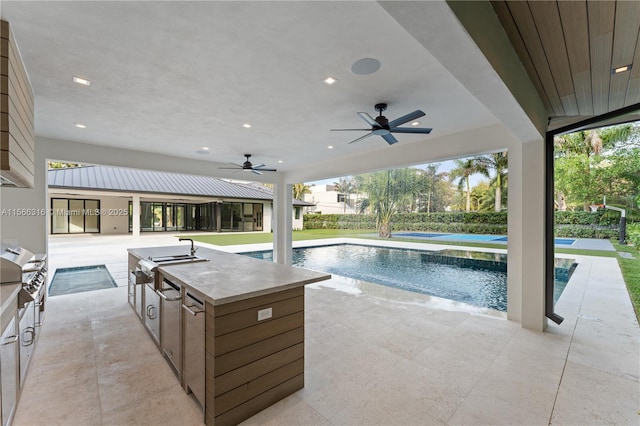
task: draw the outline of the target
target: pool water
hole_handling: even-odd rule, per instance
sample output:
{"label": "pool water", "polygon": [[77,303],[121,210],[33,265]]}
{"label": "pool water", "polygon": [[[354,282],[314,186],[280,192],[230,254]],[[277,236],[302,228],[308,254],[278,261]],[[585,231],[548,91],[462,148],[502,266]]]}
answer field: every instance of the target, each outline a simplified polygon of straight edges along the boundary
{"label": "pool water", "polygon": [[49,296],[54,296],[117,287],[116,283],[107,269],[105,265],[93,265],[88,266],[65,268],[58,268],[55,273],[51,282],[48,292]]}
{"label": "pool water", "polygon": [[[465,255],[452,253],[347,244],[332,245],[293,249],[293,265],[305,268],[343,276],[462,302],[476,306],[506,311],[507,305],[507,285],[506,262],[504,255],[483,253],[476,259],[470,259]],[[272,251],[255,251],[242,254],[256,258],[272,261]],[[558,290],[558,298],[562,290]]]}

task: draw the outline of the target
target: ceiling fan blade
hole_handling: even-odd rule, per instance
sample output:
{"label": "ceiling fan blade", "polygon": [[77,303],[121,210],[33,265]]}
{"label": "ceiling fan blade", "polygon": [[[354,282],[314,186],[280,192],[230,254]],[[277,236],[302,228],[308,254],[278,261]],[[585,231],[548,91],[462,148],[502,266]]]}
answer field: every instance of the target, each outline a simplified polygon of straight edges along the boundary
{"label": "ceiling fan blade", "polygon": [[260,164],[256,165],[251,168],[256,169],[260,168],[265,167],[265,164]]}
{"label": "ceiling fan blade", "polygon": [[[270,172],[274,172],[278,171],[276,169],[268,168],[261,168],[258,170],[262,172],[265,171]],[[255,171],[255,168],[254,169]]]}
{"label": "ceiling fan blade", "polygon": [[365,121],[370,125],[373,127],[375,127],[379,126],[378,124],[368,113],[364,112],[358,112],[357,114]]}
{"label": "ceiling fan blade", "polygon": [[395,128],[391,128],[390,131],[394,133],[405,133],[424,134],[429,134],[432,130],[432,128],[406,128],[399,127]]}
{"label": "ceiling fan blade", "polygon": [[218,167],[218,169],[237,170],[238,169],[242,170],[240,169],[242,169],[241,165],[240,167]]}
{"label": "ceiling fan blade", "polygon": [[330,129],[330,131],[371,131],[371,129]]}
{"label": "ceiling fan blade", "polygon": [[390,145],[397,143],[399,141],[391,134],[387,134],[385,135],[381,135],[384,140]]}
{"label": "ceiling fan blade", "polygon": [[251,172],[256,174],[258,175],[262,175],[262,173],[260,171],[252,169],[250,169]]}
{"label": "ceiling fan blade", "polygon": [[348,143],[349,144],[351,144],[357,142],[370,136],[374,134],[371,132],[354,140]]}
{"label": "ceiling fan blade", "polygon": [[417,110],[413,112],[405,115],[389,122],[388,124],[390,128],[394,128],[395,127],[424,116],[425,114],[422,110]]}

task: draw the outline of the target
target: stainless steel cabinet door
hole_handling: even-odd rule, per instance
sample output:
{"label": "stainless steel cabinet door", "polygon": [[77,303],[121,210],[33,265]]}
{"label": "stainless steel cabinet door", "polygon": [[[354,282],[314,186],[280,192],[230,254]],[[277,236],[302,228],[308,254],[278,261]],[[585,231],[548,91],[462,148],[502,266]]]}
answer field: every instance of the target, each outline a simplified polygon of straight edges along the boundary
{"label": "stainless steel cabinet door", "polygon": [[160,327],[160,299],[152,285],[145,285],[145,315],[144,320],[145,324],[156,344],[159,345]]}
{"label": "stainless steel cabinet door", "polygon": [[6,426],[9,422],[13,415],[16,405],[18,386],[18,338],[15,319],[12,319],[8,326],[0,338],[0,360],[1,402],[1,412],[2,426]]}
{"label": "stainless steel cabinet door", "polygon": [[192,392],[203,408],[205,407],[205,311],[203,303],[199,300],[191,297],[187,292],[183,306],[183,316],[185,324],[184,349],[184,369],[183,369],[185,389]]}

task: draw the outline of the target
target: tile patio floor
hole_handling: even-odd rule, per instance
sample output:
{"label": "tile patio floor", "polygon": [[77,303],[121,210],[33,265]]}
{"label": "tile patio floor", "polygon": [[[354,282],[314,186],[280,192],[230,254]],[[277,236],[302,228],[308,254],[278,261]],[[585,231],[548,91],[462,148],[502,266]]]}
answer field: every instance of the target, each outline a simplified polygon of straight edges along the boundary
{"label": "tile patio floor", "polygon": [[[551,325],[544,334],[526,330],[498,315],[488,316],[441,299],[341,278],[306,287],[306,351],[305,388],[244,422],[249,425],[368,425],[515,424],[538,425],[636,425],[640,423],[640,331],[615,259],[572,255],[580,263],[555,309],[566,318],[561,326]],[[49,298],[45,321],[13,424],[17,425],[201,425],[201,414],[195,402],[184,392],[126,301],[126,247],[176,244],[175,236],[159,235],[96,237],[50,237],[50,272],[60,267],[105,263],[121,287]]]}

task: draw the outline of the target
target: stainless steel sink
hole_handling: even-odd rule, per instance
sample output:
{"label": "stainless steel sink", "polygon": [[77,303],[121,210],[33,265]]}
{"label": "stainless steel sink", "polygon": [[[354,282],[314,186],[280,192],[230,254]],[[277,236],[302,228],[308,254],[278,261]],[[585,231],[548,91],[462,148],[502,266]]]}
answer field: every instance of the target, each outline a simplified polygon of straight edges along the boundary
{"label": "stainless steel sink", "polygon": [[178,255],[172,255],[152,257],[149,260],[159,265],[165,265],[181,263],[200,262],[204,261],[208,261],[210,259],[203,258],[198,256],[187,254],[182,254]]}

